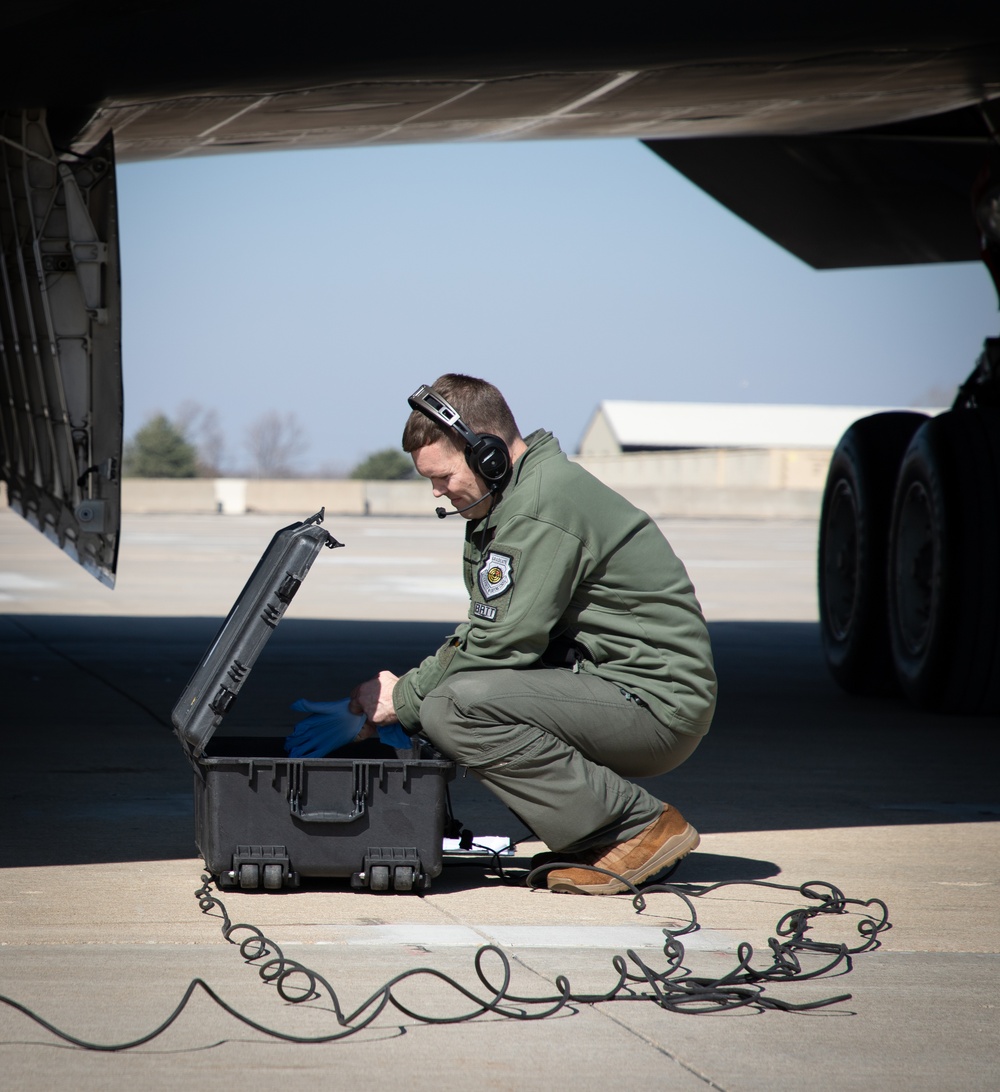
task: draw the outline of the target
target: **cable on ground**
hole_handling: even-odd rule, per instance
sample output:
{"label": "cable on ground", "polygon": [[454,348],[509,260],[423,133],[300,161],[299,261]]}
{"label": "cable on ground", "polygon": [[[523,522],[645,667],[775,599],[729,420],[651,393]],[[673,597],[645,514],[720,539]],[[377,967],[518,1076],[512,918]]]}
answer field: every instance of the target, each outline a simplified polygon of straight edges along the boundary
{"label": "cable on ground", "polygon": [[[666,967],[657,969],[630,949],[611,958],[616,981],[604,993],[575,993],[566,975],[556,976],[554,995],[526,996],[511,992],[512,959],[493,943],[478,948],[473,960],[482,995],[432,967],[417,967],[395,975],[350,1012],[345,1011],[333,986],[319,972],[285,956],[279,945],[250,923],[232,923],[224,903],[211,892],[212,877],[205,873],[196,895],[202,913],[220,915],[222,934],[287,1004],[318,1001],[332,1010],[337,1029],[322,1035],[297,1035],[273,1029],[243,1014],[224,1000],[201,978],[192,979],[171,1015],[149,1033],[130,1041],[104,1044],[81,1039],[53,1025],[23,1004],[0,994],[0,1002],[24,1015],[63,1041],[90,1051],[118,1052],[144,1045],[165,1032],[177,1020],[196,991],[202,991],[235,1020],[267,1036],[293,1043],[328,1043],[351,1036],[370,1026],[389,1006],[409,1019],[428,1024],[462,1023],[489,1014],[516,1020],[540,1020],[579,1006],[631,1001],[653,1002],[667,1011],[686,1014],[716,1013],[743,1008],[800,1012],[846,1002],[853,995],[845,993],[815,1001],[794,1003],[770,995],[769,984],[808,981],[852,970],[854,956],[880,946],[879,935],[891,927],[885,902],[877,898],[862,900],[847,897],[838,887],[824,881],[810,881],[798,887],[764,881],[725,881],[707,885],[658,883],[640,890],[629,884],[637,914],[646,909],[648,896],[662,893],[677,897],[686,908],[688,921],[675,929],[664,928]],[[769,941],[770,962],[754,967],[754,948],[745,941],[737,947],[737,964],[721,978],[697,976],[684,966],[685,950],[681,937],[700,929],[693,900],[733,886],[752,886],[796,893],[812,904],[788,911],[779,920]],[[395,990],[402,982],[426,976],[444,983],[471,1006],[459,1015],[442,1017],[419,1011],[401,999]],[[821,941],[806,936],[818,918],[848,914],[853,907],[859,913],[857,946]],[[527,875],[528,886],[537,886],[540,874],[561,863],[551,862]],[[799,957],[804,954],[824,957],[821,965],[807,970]],[[487,970],[487,959],[495,960],[495,969]]]}

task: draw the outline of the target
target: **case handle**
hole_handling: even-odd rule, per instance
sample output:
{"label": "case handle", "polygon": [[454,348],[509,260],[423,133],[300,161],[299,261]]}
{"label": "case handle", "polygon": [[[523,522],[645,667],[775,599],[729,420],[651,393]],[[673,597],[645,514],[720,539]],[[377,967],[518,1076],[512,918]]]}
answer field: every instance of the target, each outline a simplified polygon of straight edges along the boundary
{"label": "case handle", "polygon": [[353,789],[352,794],[353,808],[350,812],[318,810],[309,811],[301,803],[305,782],[306,771],[305,763],[291,763],[290,778],[289,807],[291,816],[306,822],[332,824],[345,824],[353,822],[362,816],[366,809],[366,794],[365,787],[366,771],[363,763],[355,763],[353,770]]}
{"label": "case handle", "polygon": [[289,802],[291,816],[307,822],[324,823],[349,823],[354,821],[364,814],[367,806],[363,796],[356,799],[354,810],[348,813],[332,811],[308,811],[301,806],[297,796],[293,796]]}

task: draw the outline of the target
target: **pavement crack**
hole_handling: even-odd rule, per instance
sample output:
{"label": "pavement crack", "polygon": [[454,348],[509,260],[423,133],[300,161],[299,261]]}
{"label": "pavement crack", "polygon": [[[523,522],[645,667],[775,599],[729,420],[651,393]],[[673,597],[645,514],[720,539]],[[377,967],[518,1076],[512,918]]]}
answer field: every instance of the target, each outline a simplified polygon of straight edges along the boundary
{"label": "pavement crack", "polygon": [[[574,1005],[581,1007],[585,1005],[596,1015],[609,1021],[689,1073],[714,1092],[728,1092],[725,1086],[718,1084],[709,1076],[662,1045],[613,1015],[608,1005],[597,1002],[573,1002]],[[529,963],[522,957],[510,950],[504,949],[511,962],[558,992],[559,988],[554,979]],[[496,944],[495,940],[480,927],[463,921],[443,908],[438,906],[439,912],[457,925],[476,933],[488,944]]]}
{"label": "pavement crack", "polygon": [[60,658],[75,668],[111,690],[136,706],[156,722],[162,726],[172,730],[172,724],[161,715],[138,698],[86,664],[65,652],[54,643],[43,638],[36,633],[20,619],[12,617],[11,622],[34,642],[56,657]]}

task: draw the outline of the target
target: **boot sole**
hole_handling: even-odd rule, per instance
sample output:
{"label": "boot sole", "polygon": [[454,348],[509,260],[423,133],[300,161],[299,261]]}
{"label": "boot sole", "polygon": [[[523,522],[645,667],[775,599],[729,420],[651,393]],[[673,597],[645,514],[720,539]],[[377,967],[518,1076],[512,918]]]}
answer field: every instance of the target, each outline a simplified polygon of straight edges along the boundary
{"label": "boot sole", "polygon": [[[684,831],[667,840],[643,866],[621,873],[622,878],[635,886],[653,879],[660,873],[667,870],[700,845],[700,835],[689,823]],[[549,890],[555,893],[570,893],[590,895],[616,894],[630,890],[626,885],[595,871],[593,884],[580,884],[558,880],[550,884]],[[586,868],[584,864],[576,868]]]}

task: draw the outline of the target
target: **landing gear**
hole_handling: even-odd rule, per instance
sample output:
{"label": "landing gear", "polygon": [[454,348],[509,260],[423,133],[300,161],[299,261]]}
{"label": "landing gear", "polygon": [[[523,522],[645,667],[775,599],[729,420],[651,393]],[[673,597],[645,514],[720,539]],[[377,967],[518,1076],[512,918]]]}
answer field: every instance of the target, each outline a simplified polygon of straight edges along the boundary
{"label": "landing gear", "polygon": [[905,695],[918,706],[935,710],[963,712],[1000,712],[1000,410],[966,409],[946,413],[923,426],[910,445],[901,467],[892,514],[889,556],[889,627],[895,672]]}
{"label": "landing gear", "polygon": [[819,548],[819,601],[823,647],[832,676],[847,692],[859,694],[888,693],[898,688],[915,705],[932,710],[973,713],[1000,712],[1000,339],[990,339],[973,375],[960,392],[954,409],[931,420],[909,413],[880,414],[854,423],[843,437],[832,458],[823,502]]}
{"label": "landing gear", "polygon": [[923,414],[902,412],[878,414],[855,422],[842,437],[832,458],[823,500],[819,549],[819,607],[823,645],[829,668],[839,685],[850,693],[865,694],[886,692],[896,688],[891,666],[886,593],[886,573],[891,505],[898,470],[912,436],[927,419]]}

